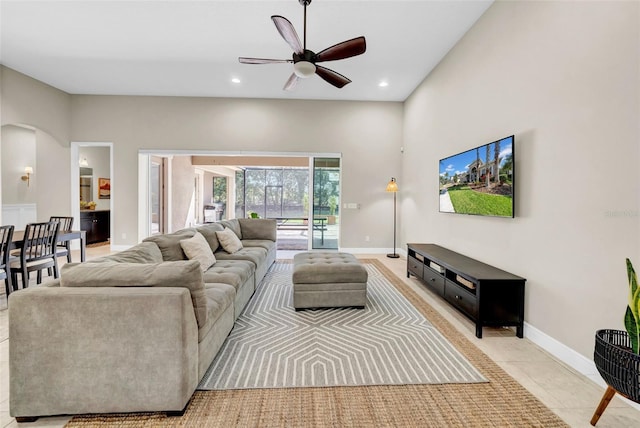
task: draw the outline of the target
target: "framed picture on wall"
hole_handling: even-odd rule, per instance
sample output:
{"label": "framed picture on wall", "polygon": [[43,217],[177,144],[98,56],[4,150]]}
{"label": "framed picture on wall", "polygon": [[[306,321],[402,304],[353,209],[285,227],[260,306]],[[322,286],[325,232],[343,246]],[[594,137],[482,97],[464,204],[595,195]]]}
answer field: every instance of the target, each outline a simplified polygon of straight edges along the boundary
{"label": "framed picture on wall", "polygon": [[110,199],[110,179],[108,178],[98,178],[98,195],[99,199]]}

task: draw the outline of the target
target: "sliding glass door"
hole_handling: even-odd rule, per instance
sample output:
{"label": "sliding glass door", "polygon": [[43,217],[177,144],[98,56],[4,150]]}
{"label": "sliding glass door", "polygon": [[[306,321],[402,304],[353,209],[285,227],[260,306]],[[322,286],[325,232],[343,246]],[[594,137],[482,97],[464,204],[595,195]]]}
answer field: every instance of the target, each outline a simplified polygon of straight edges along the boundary
{"label": "sliding glass door", "polygon": [[339,216],[340,200],[340,158],[313,158],[313,196],[312,219],[310,226],[312,230],[312,249],[338,249],[339,245],[338,240],[339,236],[340,214]]}

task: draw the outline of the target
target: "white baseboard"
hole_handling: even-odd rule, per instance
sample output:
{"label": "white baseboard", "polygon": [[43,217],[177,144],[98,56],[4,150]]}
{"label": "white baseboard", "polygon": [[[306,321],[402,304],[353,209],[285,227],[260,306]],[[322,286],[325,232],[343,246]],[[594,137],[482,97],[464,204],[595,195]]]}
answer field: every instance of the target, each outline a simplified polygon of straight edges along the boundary
{"label": "white baseboard", "polygon": [[572,349],[528,323],[524,322],[524,333],[525,337],[551,354],[558,359],[585,376],[599,375],[597,370],[593,361]]}
{"label": "white baseboard", "polygon": [[134,246],[132,245],[114,245],[112,243],[110,247],[111,251],[124,251]]}
{"label": "white baseboard", "polygon": [[[607,384],[600,375],[593,360],[586,357],[538,329],[531,325],[525,322],[524,325],[524,336],[562,362],[588,378],[600,386],[606,389]],[[640,410],[640,405],[619,395],[617,396],[635,409]]]}
{"label": "white baseboard", "polygon": [[340,247],[338,250],[342,252],[346,252],[354,254],[385,254],[390,252],[390,249],[386,248],[346,248]]}
{"label": "white baseboard", "polygon": [[[388,254],[392,252],[392,249],[386,248],[344,248],[340,247],[338,251],[345,252],[356,254]],[[401,256],[406,257],[406,250],[396,249],[396,253]]]}

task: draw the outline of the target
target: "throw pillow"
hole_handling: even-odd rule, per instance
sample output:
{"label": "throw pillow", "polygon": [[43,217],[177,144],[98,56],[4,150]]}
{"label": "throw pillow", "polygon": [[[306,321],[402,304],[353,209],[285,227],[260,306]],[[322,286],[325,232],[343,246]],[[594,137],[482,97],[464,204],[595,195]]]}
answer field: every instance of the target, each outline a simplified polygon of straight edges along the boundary
{"label": "throw pillow", "polygon": [[209,223],[196,228],[196,231],[202,234],[209,244],[212,252],[218,251],[217,250],[220,246],[215,232],[224,230],[224,226],[219,223]]}
{"label": "throw pillow", "polygon": [[204,272],[213,265],[216,261],[215,257],[207,241],[201,233],[197,232],[192,238],[180,240],[180,244],[184,252],[189,260],[196,260],[200,263],[201,269]]}
{"label": "throw pillow", "polygon": [[222,231],[216,231],[216,234],[220,243],[220,244],[227,253],[232,254],[238,251],[243,248],[242,243],[236,234],[230,228],[226,228]]}
{"label": "throw pillow", "polygon": [[160,249],[164,261],[174,261],[187,260],[186,256],[183,251],[178,241],[188,238],[191,238],[195,233],[195,229],[184,229],[173,233],[156,235],[145,238],[142,242],[154,242]]}
{"label": "throw pillow", "polygon": [[232,230],[237,236],[240,239],[244,239],[239,221],[239,219],[231,219],[229,220],[223,220],[218,223],[224,227],[224,228],[228,228]]}

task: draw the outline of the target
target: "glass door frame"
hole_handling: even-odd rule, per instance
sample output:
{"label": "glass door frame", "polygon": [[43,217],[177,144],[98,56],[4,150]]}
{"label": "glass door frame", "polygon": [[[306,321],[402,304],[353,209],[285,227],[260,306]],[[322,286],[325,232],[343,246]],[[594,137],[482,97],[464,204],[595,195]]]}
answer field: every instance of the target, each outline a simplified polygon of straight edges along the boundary
{"label": "glass door frame", "polygon": [[[313,190],[313,168],[314,158],[340,158],[340,194],[342,198],[342,182],[343,178],[342,167],[342,153],[330,152],[281,152],[259,151],[245,151],[231,150],[227,151],[213,150],[152,149],[138,149],[138,195],[142,196],[138,198],[137,238],[138,242],[149,236],[150,203],[149,174],[150,167],[149,160],[150,156],[160,156],[167,159],[166,189],[171,188],[171,160],[173,156],[230,156],[281,157],[307,157],[309,161],[309,190],[311,199]],[[168,227],[171,223],[171,213],[168,209],[165,213],[165,220]],[[167,207],[171,204],[171,193],[165,193]],[[79,181],[75,180],[76,194],[79,200]],[[307,215],[312,217],[312,203],[310,203]],[[229,216],[236,217],[234,202],[234,211],[227,211]],[[124,250],[130,246],[124,245],[117,248]],[[111,151],[112,167],[113,169],[113,147]],[[126,240],[125,233],[121,233],[121,239]],[[112,224],[111,231],[115,230],[112,215]],[[311,240],[309,240],[308,249],[311,249]],[[76,150],[75,158],[75,162],[78,162]],[[340,231],[337,238],[340,243]],[[312,232],[312,225],[307,231]],[[235,194],[235,186],[231,194]],[[112,173],[112,186],[114,181]]]}
{"label": "glass door frame", "polygon": [[[309,193],[308,232],[309,239],[308,242],[308,250],[339,250],[340,246],[341,230],[339,222],[334,225],[336,229],[336,242],[335,247],[326,247],[324,241],[325,237],[324,234],[328,229],[328,214],[326,217],[322,216],[322,213],[316,214],[315,193],[316,160],[323,159],[330,159],[338,161],[338,173],[339,175],[337,188],[338,192],[338,199],[336,203],[339,208],[341,206],[342,194],[342,155],[334,155],[332,156],[310,156],[309,163]],[[321,246],[314,246],[315,232],[320,232]],[[318,225],[319,228],[316,227],[316,216],[324,218]]]}
{"label": "glass door frame", "polygon": [[[167,228],[166,209],[167,202],[166,193],[166,173],[167,163],[166,158],[158,156],[149,156],[149,197],[150,201],[149,208],[149,227],[150,235],[165,233]],[[154,165],[157,165],[158,171],[158,196],[158,231],[154,232],[152,225],[153,223],[153,205],[154,205],[152,189],[152,182],[154,178],[152,173]]]}

